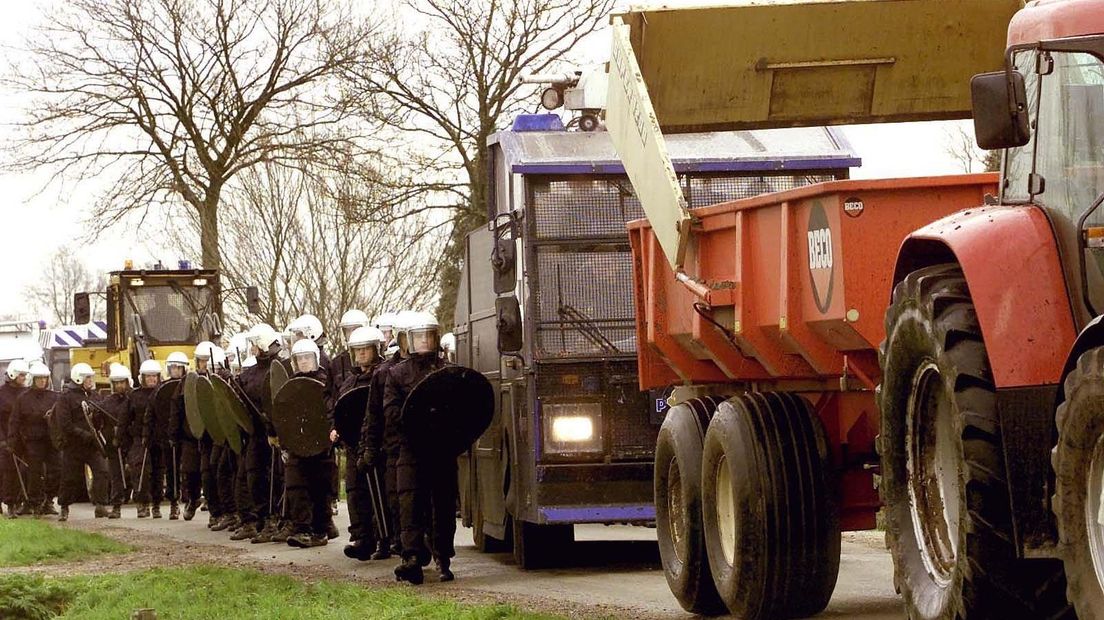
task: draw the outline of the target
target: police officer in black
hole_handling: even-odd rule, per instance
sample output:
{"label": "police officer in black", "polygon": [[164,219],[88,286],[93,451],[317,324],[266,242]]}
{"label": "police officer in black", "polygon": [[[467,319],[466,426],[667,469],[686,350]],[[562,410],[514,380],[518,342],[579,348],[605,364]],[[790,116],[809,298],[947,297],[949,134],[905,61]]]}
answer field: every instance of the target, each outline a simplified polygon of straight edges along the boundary
{"label": "police officer in black", "polygon": [[7,516],[14,519],[17,515],[17,505],[23,501],[20,479],[21,472],[17,470],[19,466],[8,446],[7,434],[12,410],[17,399],[27,388],[29,377],[29,365],[22,360],[13,360],[7,365],[5,383],[0,388],[0,503],[7,504]]}
{"label": "police officer in black", "polygon": [[[145,519],[151,515],[149,505],[151,496],[152,475],[148,448],[151,443],[151,416],[155,415],[150,412],[155,394],[161,383],[162,371],[160,363],[155,360],[146,360],[139,366],[139,386],[127,394],[127,406],[117,423],[115,441],[126,462],[128,473],[129,486],[136,504],[136,517]],[[162,421],[152,428],[160,428],[168,423]],[[158,436],[156,431],[152,436],[155,441]]]}
{"label": "police officer in black", "polygon": [[55,404],[58,394],[50,389],[50,370],[41,362],[35,362],[30,365],[31,386],[18,397],[13,407],[7,434],[8,445],[13,454],[26,463],[22,482],[26,488],[26,504],[32,514],[56,514],[52,500],[53,490],[57,485],[59,463],[57,448],[52,441],[47,414]]}
{"label": "police officer in black", "polygon": [[[399,456],[397,464],[397,485],[399,496],[403,562],[395,570],[396,578],[418,585],[424,580],[423,569],[433,558],[437,561],[440,581],[451,581],[454,577],[450,569],[451,559],[454,555],[455,513],[458,494],[457,461],[450,455],[435,454],[422,446],[431,438],[421,437],[421,430],[399,423]],[[387,378],[384,400],[385,415],[388,419],[401,420],[406,399],[417,384],[429,374],[449,364],[440,356],[438,323],[430,313],[418,313],[417,317],[403,326],[410,357],[391,368]]]}
{"label": "police officer in black", "polygon": [[129,407],[129,395],[132,390],[132,377],[128,368],[118,363],[112,363],[108,374],[112,391],[92,408],[92,419],[95,428],[105,443],[107,464],[110,477],[109,498],[112,509],[108,515],[109,519],[121,519],[121,506],[125,501],[126,489],[124,460],[116,436],[120,420],[124,418]]}
{"label": "police officer in black", "polygon": [[[334,462],[331,451],[327,450],[315,456],[305,457],[290,454],[286,467],[287,498],[290,518],[293,524],[293,534],[286,539],[289,546],[303,548],[325,545],[331,537],[333,526],[330,506],[331,496],[331,481],[333,474]],[[305,338],[295,342],[291,352],[291,361],[295,377],[309,377],[317,380],[328,386],[328,376],[320,364],[321,358],[319,350],[313,340]],[[315,421],[333,430],[332,403],[325,402],[323,407],[327,420]],[[336,439],[335,434],[331,432],[331,441]],[[328,393],[328,389],[324,388],[323,393]]]}
{"label": "police officer in black", "polygon": [[[237,380],[248,401],[246,408],[250,415],[253,429],[243,450],[247,485],[252,504],[254,522],[243,524],[243,529],[257,530],[249,541],[254,544],[273,542],[280,531],[279,513],[273,510],[283,494],[283,463],[279,456],[275,431],[270,422],[272,401],[269,374],[272,364],[279,364],[278,356],[281,349],[281,336],[268,324],[257,324],[250,332],[248,339],[253,365],[244,364]],[[290,532],[286,532],[283,538],[285,542]]]}
{"label": "police officer in black", "polygon": [[88,364],[78,362],[71,370],[71,382],[67,384],[54,407],[62,441],[61,489],[59,500],[61,507],[59,521],[67,521],[70,504],[75,503],[81,495],[81,488],[85,485],[84,468],[88,467],[92,473],[92,501],[95,506],[95,518],[108,517],[108,469],[104,453],[85,414],[82,404],[87,400],[99,400],[95,391],[94,372]]}
{"label": "police officer in black", "polygon": [[[348,459],[345,474],[345,482],[350,520],[350,544],[343,549],[347,557],[363,561],[373,558],[381,546],[385,551],[387,542],[378,540],[373,522],[376,517],[365,476],[367,472],[357,467],[355,462],[359,453],[360,435],[352,437],[335,437],[345,448]],[[382,332],[373,327],[363,326],[352,331],[346,338],[349,347],[348,354],[354,364],[339,392],[344,394],[358,388],[370,388],[373,375],[381,360],[380,352],[384,345]],[[386,518],[386,514],[379,517]]]}

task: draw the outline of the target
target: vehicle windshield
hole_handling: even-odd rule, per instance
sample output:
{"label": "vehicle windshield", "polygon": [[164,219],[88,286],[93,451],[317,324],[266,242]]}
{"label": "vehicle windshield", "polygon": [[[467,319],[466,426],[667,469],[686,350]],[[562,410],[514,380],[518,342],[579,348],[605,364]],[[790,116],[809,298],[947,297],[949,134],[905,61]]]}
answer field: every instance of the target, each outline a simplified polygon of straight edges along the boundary
{"label": "vehicle windshield", "polygon": [[130,287],[125,290],[125,301],[122,309],[128,335],[134,335],[135,326],[133,316],[140,316],[142,327],[148,343],[152,345],[167,344],[192,343],[211,339],[210,328],[204,317],[211,313],[213,293],[210,287],[201,287],[165,284],[152,286]]}
{"label": "vehicle windshield", "polygon": [[[1033,201],[1075,222],[1104,189],[1104,63],[1093,54],[1078,52],[1045,52],[1026,50],[1016,54],[1015,65],[1024,77],[1033,130],[1031,141],[1025,146],[1007,151],[1004,196],[1008,202]],[[1030,185],[1032,171],[1041,178],[1041,191],[1033,195]],[[1104,210],[1098,210],[1089,221],[1089,225],[1100,225],[1104,220]],[[1044,68],[1052,64],[1054,69],[1042,76],[1036,69],[1036,62]]]}

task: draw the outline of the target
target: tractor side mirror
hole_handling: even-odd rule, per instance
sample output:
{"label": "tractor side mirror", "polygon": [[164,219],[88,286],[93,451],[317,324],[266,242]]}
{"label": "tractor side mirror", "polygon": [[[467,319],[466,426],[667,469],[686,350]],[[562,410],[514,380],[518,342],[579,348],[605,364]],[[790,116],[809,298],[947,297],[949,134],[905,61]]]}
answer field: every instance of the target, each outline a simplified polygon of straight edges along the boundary
{"label": "tractor side mirror", "polygon": [[496,313],[496,323],[498,334],[498,349],[501,354],[510,354],[517,353],[522,349],[523,341],[523,326],[519,302],[515,295],[495,299]]}
{"label": "tractor side mirror", "polygon": [[[512,214],[504,214],[497,217],[494,226],[494,244],[491,257],[491,263],[493,274],[493,289],[496,294],[512,293],[516,287],[516,222]],[[504,224],[498,221],[505,219]]]}
{"label": "tractor side mirror", "polygon": [[86,292],[74,293],[73,302],[74,323],[80,325],[86,324],[91,322],[91,314],[90,295]]}
{"label": "tractor side mirror", "polygon": [[247,310],[251,314],[261,314],[261,306],[258,286],[248,286],[245,290],[245,294]]}
{"label": "tractor side mirror", "polygon": [[1017,71],[1001,71],[976,75],[971,79],[971,89],[974,125],[977,144],[981,149],[990,150],[1019,147],[1029,143],[1030,134],[1025,85],[1023,75]]}

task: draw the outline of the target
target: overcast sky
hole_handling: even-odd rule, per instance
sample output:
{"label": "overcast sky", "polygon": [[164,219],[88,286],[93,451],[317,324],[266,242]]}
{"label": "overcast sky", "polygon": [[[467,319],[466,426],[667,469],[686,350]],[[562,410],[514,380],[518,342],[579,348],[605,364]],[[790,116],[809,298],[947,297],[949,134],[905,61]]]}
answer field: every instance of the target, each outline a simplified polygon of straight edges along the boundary
{"label": "overcast sky", "polygon": [[[124,260],[131,257],[139,265],[158,259],[174,264],[178,257],[166,254],[153,233],[120,226],[94,242],[84,242],[81,237],[88,206],[96,190],[94,186],[63,187],[55,184],[42,193],[37,193],[47,179],[40,175],[0,175],[0,211],[3,215],[3,267],[0,271],[0,315],[14,314],[36,319],[23,304],[22,290],[43,268],[48,258],[59,246],[69,243],[78,244],[80,256],[92,270],[121,269]],[[929,123],[850,127],[844,131],[863,160],[863,168],[853,172],[856,178],[912,176],[961,172],[959,165],[946,154],[950,130],[955,123]],[[4,19],[0,21],[0,45],[4,45],[3,58],[12,54],[9,46],[18,45],[20,36],[35,23],[41,10],[55,0],[26,0],[4,4]],[[595,62],[603,62],[608,58],[609,38],[604,33],[593,38],[580,52],[580,57]],[[0,92],[0,141],[11,135],[8,125],[15,121],[13,94]],[[668,5],[702,4],[701,0],[667,0]]]}

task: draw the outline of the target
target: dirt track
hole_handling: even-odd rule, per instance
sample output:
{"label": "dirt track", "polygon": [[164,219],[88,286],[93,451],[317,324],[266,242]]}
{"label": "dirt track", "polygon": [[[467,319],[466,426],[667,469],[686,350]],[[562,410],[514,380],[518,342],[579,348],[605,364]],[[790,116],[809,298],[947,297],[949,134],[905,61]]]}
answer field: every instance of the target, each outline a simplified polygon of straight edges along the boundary
{"label": "dirt track", "polygon": [[[470,530],[460,528],[457,535],[456,582],[445,584],[427,582],[423,592],[459,600],[514,603],[523,608],[581,617],[688,618],[670,594],[659,565],[653,530],[642,528],[587,526],[577,528],[577,541],[569,556],[571,560],[562,568],[531,572],[517,570],[508,554],[478,554],[471,545]],[[393,585],[393,561],[359,563],[345,558],[340,551],[346,540],[339,538],[326,547],[300,551],[278,544],[253,545],[231,542],[227,535],[206,530],[206,513],[199,513],[193,522],[134,519],[134,508],[125,508],[122,521],[94,520],[89,506],[75,506],[69,526],[101,533],[139,547],[139,551],[123,557],[111,556],[75,563],[35,567],[29,570],[59,574],[93,573],[201,563],[252,568],[291,575],[304,579],[337,579],[377,586]],[[845,534],[839,583],[828,610],[821,617],[854,618],[884,620],[903,618],[901,606],[892,588],[891,565],[879,532]],[[347,519],[343,506],[337,521],[343,532]],[[3,570],[22,573],[27,568]]]}

